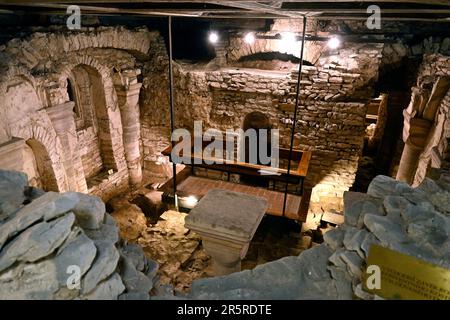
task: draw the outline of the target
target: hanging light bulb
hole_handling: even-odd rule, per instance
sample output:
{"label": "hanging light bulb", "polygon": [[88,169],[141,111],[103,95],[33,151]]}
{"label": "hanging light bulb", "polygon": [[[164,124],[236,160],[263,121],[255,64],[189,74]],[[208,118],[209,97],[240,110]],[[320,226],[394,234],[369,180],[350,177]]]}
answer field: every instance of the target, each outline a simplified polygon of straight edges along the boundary
{"label": "hanging light bulb", "polygon": [[253,44],[255,40],[255,35],[251,32],[250,32],[245,35],[244,40],[247,44]]}
{"label": "hanging light bulb", "polygon": [[330,49],[334,49],[332,50],[339,48],[341,44],[341,40],[337,37],[333,37],[328,40],[327,44]]}
{"label": "hanging light bulb", "polygon": [[296,38],[295,34],[294,34],[290,32],[285,32],[281,34],[281,40],[287,44],[295,44],[293,43],[297,42],[297,38]]}
{"label": "hanging light bulb", "polygon": [[218,36],[217,32],[210,32],[208,38],[209,42],[213,44],[217,43],[219,39],[219,34]]}

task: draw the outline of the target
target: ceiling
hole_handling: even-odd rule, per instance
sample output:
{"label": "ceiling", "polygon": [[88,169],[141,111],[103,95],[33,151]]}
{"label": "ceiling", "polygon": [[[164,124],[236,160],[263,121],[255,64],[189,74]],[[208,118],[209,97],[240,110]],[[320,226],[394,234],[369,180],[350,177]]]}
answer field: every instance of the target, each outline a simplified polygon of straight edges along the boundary
{"label": "ceiling", "polygon": [[120,0],[40,0],[36,1],[28,0],[0,0],[0,13],[7,14],[25,14],[29,13],[46,15],[65,14],[67,6],[74,4],[79,5],[83,14],[108,15],[163,16],[175,16],[192,17],[204,19],[254,19],[295,18],[305,16],[318,18],[322,20],[366,20],[370,14],[366,12],[369,5],[378,5],[381,9],[381,13],[383,21],[415,21],[450,22],[450,0],[380,0],[374,1],[362,0],[358,1],[338,0],[268,1],[201,1],[197,0],[185,1]]}

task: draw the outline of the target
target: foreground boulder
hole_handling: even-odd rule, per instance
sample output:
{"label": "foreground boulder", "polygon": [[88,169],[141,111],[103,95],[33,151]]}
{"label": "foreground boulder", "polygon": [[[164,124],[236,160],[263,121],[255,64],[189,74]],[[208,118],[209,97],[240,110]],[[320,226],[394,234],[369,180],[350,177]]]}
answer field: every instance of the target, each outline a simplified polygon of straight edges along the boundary
{"label": "foreground boulder", "polygon": [[23,173],[0,170],[0,299],[149,299],[151,290],[155,281],[155,262],[147,260],[140,247],[129,245],[119,240],[119,230],[111,216],[105,212],[105,204],[97,197],[73,192],[61,193],[32,190],[26,184],[27,178]]}
{"label": "foreground boulder", "polygon": [[304,251],[298,257],[288,257],[258,266],[254,269],[216,278],[200,279],[193,282],[191,291],[188,297],[194,299],[374,299],[379,298],[362,290],[361,279],[370,246],[375,243],[445,268],[450,269],[450,180],[444,174],[437,183],[427,178],[419,188],[412,188],[389,177],[379,176],[372,181],[366,194],[347,193],[344,197],[345,209],[345,224],[324,234],[324,243]]}

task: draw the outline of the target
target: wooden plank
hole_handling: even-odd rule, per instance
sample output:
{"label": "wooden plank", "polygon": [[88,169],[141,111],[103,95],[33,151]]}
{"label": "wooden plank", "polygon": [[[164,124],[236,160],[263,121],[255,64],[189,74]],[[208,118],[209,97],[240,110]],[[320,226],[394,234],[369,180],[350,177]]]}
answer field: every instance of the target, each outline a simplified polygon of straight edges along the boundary
{"label": "wooden plank", "polygon": [[305,151],[302,153],[302,157],[298,167],[297,174],[300,176],[306,177],[308,171],[310,160],[312,156],[312,152],[310,151]]}
{"label": "wooden plank", "polygon": [[[185,168],[176,174],[177,180],[177,186],[190,176],[190,168],[187,167]],[[173,178],[171,178],[159,188],[158,187],[158,191],[167,192],[172,192],[173,190]]]}

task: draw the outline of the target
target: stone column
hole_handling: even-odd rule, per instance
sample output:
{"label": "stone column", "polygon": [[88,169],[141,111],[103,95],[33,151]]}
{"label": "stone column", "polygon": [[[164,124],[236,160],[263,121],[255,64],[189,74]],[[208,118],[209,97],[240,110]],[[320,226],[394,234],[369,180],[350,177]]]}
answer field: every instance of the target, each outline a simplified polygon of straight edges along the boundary
{"label": "stone column", "polygon": [[115,86],[119,104],[123,130],[123,137],[125,156],[129,173],[130,181],[131,186],[136,187],[140,185],[142,181],[142,171],[140,151],[140,114],[138,102],[139,100],[139,94],[142,84],[137,82],[129,84],[128,78],[126,78],[126,85],[117,85]]}
{"label": "stone column", "polygon": [[78,152],[78,140],[76,131],[76,127],[73,109],[75,103],[71,101],[45,109],[52,123],[56,133],[61,143],[63,150],[65,151],[62,156],[63,158],[63,165],[65,169],[69,186],[69,190],[87,193],[87,186],[81,159]]}
{"label": "stone column", "polygon": [[411,184],[413,180],[416,171],[419,158],[425,147],[430,129],[432,124],[430,121],[420,118],[411,118],[411,116],[405,109],[404,114],[404,121],[403,140],[405,143],[396,178],[398,180]]}

